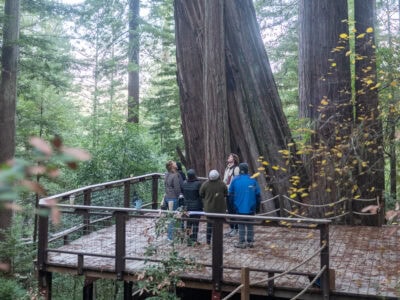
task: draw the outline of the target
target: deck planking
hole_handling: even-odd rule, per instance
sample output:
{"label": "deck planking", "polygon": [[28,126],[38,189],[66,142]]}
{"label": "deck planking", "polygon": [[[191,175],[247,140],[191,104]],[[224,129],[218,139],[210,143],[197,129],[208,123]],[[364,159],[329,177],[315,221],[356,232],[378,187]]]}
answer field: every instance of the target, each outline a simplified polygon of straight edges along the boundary
{"label": "deck planking", "polygon": [[[400,226],[390,226],[377,227],[355,226],[342,226],[330,225],[330,268],[335,271],[335,286],[333,290],[341,293],[388,297],[400,297]],[[255,248],[238,249],[232,246],[237,241],[237,237],[226,237],[223,242],[224,252],[223,256],[224,264],[223,281],[239,285],[241,275],[239,270],[235,268],[247,267],[257,269],[266,269],[285,270],[292,268],[311,256],[319,247],[319,234],[317,230],[277,227],[255,227]],[[205,243],[205,223],[201,223],[199,235],[200,246],[189,247],[184,244],[171,244],[166,241],[166,234],[156,238],[154,229],[155,225],[154,219],[134,218],[127,221],[126,228],[126,271],[130,274],[137,274],[147,266],[143,260],[146,248],[151,243],[157,250],[155,258],[166,259],[172,248],[179,251],[180,255],[199,264],[211,265],[211,250]],[[109,226],[93,232],[57,249],[64,251],[74,251],[107,255],[115,255],[115,226]],[[100,272],[114,272],[114,259],[110,258],[90,256],[84,256],[84,268]],[[78,255],[72,254],[48,252],[48,265],[77,268]],[[304,288],[309,282],[308,277],[289,275],[275,280],[275,285],[279,287]],[[182,276],[196,280],[211,280],[211,267],[204,267],[200,269],[188,270]],[[309,261],[306,265],[299,267],[296,271],[310,272],[317,273],[320,266],[320,260],[318,255]],[[254,283],[266,278],[266,274],[262,272],[250,272],[250,282]]]}

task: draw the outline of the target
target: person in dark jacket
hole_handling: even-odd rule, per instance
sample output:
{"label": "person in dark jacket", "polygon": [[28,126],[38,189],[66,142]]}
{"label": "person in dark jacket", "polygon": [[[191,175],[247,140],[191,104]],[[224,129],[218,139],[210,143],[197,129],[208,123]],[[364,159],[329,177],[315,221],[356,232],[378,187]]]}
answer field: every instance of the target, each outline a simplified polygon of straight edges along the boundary
{"label": "person in dark jacket", "polygon": [[180,174],[181,178],[181,183],[182,183],[187,179],[186,175],[183,170],[182,167],[182,163],[178,161],[176,162],[177,168],[177,172]]}
{"label": "person in dark jacket", "polygon": [[[229,188],[228,195],[228,200],[234,207],[236,214],[245,215],[254,215],[258,210],[261,198],[259,185],[256,179],[251,178],[248,174],[248,163],[239,163],[240,175],[234,178]],[[254,225],[251,222],[244,224],[239,223],[239,242],[233,245],[238,248],[247,248],[245,247],[253,248],[254,238]],[[247,230],[247,238],[246,235],[246,228]]]}
{"label": "person in dark jacket", "polygon": [[[209,173],[208,180],[203,183],[200,189],[200,196],[203,201],[203,210],[208,213],[226,213],[226,205],[227,187],[224,182],[220,178],[220,176],[217,170],[211,170]],[[206,237],[207,243],[209,246],[211,242],[212,232],[212,223],[207,222],[207,226]]]}
{"label": "person in dark jacket", "polygon": [[189,219],[186,223],[186,230],[189,234],[189,238],[188,245],[193,245],[198,244],[198,235],[200,214],[190,213],[195,212],[202,211],[203,207],[199,192],[201,186],[201,182],[196,178],[195,170],[189,169],[187,172],[187,180],[183,183],[182,190],[184,198],[184,205],[186,209],[189,213]]}

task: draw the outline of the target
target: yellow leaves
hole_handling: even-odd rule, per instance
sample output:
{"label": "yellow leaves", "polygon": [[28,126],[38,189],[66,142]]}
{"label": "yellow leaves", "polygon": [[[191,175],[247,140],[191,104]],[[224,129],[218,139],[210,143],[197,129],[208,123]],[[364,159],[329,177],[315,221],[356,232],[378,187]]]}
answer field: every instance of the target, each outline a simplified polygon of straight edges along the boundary
{"label": "yellow leaves", "polygon": [[275,165],[271,167],[272,169],[276,171],[280,169],[280,167]]}
{"label": "yellow leaves", "polygon": [[295,193],[291,194],[290,197],[291,199],[295,199],[297,196],[297,194]]}
{"label": "yellow leaves", "polygon": [[346,58],[348,56],[353,52],[350,50],[346,52],[345,54]]}
{"label": "yellow leaves", "polygon": [[306,238],[313,238],[314,237],[314,233],[311,232],[307,234]]}
{"label": "yellow leaves", "polygon": [[367,33],[372,33],[374,31],[372,27],[368,27],[366,30]]}
{"label": "yellow leaves", "polygon": [[320,104],[325,106],[329,104],[329,101],[328,100],[324,98],[325,99],[322,99],[320,103],[322,103]]}
{"label": "yellow leaves", "polygon": [[357,36],[356,37],[357,39],[364,38],[365,37],[365,33],[362,33]]}
{"label": "yellow leaves", "polygon": [[278,152],[284,155],[288,156],[290,154],[289,150],[279,150]]}
{"label": "yellow leaves", "polygon": [[262,165],[267,166],[270,164],[266,161],[262,161]]}
{"label": "yellow leaves", "polygon": [[348,39],[349,37],[347,33],[342,33],[338,36],[342,39]]}
{"label": "yellow leaves", "polygon": [[260,172],[258,172],[254,173],[251,177],[252,178],[257,178],[260,174]]}
{"label": "yellow leaves", "polygon": [[395,87],[397,86],[397,81],[392,81],[390,84],[390,86]]}
{"label": "yellow leaves", "polygon": [[259,171],[264,171],[266,169],[264,167],[260,167],[256,169]]}
{"label": "yellow leaves", "polygon": [[337,65],[334,61],[331,65],[332,67],[336,67]]}
{"label": "yellow leaves", "polygon": [[310,195],[307,193],[302,193],[301,196],[301,198],[305,198],[306,197]]}
{"label": "yellow leaves", "polygon": [[381,85],[381,83],[377,83],[374,87],[371,88],[371,90],[378,89]]}

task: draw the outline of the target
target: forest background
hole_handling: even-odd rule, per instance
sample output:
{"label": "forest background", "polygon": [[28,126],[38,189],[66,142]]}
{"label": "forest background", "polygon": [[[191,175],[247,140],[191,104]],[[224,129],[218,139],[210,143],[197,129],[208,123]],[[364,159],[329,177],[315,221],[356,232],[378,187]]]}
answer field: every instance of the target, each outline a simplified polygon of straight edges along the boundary
{"label": "forest background", "polygon": [[[120,0],[87,0],[77,4],[68,4],[69,1],[21,0],[20,14],[19,49],[17,92],[15,156],[27,162],[37,161],[38,151],[33,149],[31,137],[39,137],[56,145],[62,138],[62,143],[71,147],[86,149],[91,155],[91,159],[77,166],[67,161],[67,168],[62,165],[65,156],[54,157],[48,164],[52,170],[61,170],[61,176],[33,176],[46,190],[49,195],[91,184],[154,172],[163,172],[165,162],[169,159],[180,160],[185,149],[182,135],[179,90],[176,78],[177,72],[173,0],[136,1]],[[299,47],[298,0],[254,0],[260,31],[271,66],[285,115],[295,140],[300,143],[310,128],[307,118],[299,118],[299,99],[298,76]],[[396,169],[398,165],[396,155],[399,145],[394,129],[398,128],[399,103],[398,98],[399,59],[400,1],[380,0],[377,5],[375,30],[379,100],[383,128],[382,132],[385,160],[385,196],[387,209],[393,209],[396,201],[398,181]],[[22,297],[35,294],[36,285],[32,266],[35,250],[26,252],[21,240],[34,238],[35,207],[39,196],[29,191],[18,192],[17,203],[20,209],[14,213],[12,229],[1,249],[2,256],[12,258],[12,280],[5,279],[0,289],[17,286]],[[54,281],[59,290],[75,288],[74,280],[60,277]],[[3,14],[5,1],[0,1]],[[138,14],[133,23],[132,13]],[[354,16],[350,6],[349,16]],[[132,87],[132,82],[141,83]],[[23,171],[15,170],[14,175]]]}

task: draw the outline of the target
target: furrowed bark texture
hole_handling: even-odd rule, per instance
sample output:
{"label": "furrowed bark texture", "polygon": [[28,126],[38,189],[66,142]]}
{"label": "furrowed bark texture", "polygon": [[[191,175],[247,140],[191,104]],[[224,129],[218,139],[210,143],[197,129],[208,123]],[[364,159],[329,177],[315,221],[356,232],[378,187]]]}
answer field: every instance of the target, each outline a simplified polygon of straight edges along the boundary
{"label": "furrowed bark texture", "polygon": [[[209,31],[210,22],[214,22],[213,30],[219,25],[218,21],[221,13],[216,9],[208,17],[214,16],[214,21],[204,18],[203,7],[205,1],[191,1],[175,0],[178,77],[181,95],[181,107],[186,149],[186,154],[190,159],[192,165],[206,171],[212,166],[218,166],[219,171],[223,171],[224,160],[229,152],[239,153],[241,160],[248,162],[252,172],[256,172],[260,164],[259,155],[269,162],[268,174],[271,179],[271,186],[275,193],[286,194],[290,185],[289,176],[302,169],[292,163],[297,159],[293,154],[287,163],[278,151],[284,149],[288,149],[288,145],[292,140],[288,125],[285,117],[256,19],[255,11],[251,0],[230,0],[224,2],[224,23],[225,61],[215,61],[221,53],[219,48],[215,54],[210,53],[211,42],[222,46],[222,41],[216,42],[217,35],[209,37],[203,34],[203,28]],[[216,151],[211,155],[199,150],[204,143],[210,148],[215,147]],[[216,129],[209,126],[208,114],[217,119],[212,123],[223,128]],[[224,112],[215,112],[211,109],[220,110],[227,109],[228,129],[225,128],[226,116]],[[266,186],[265,176],[258,176],[261,185]],[[205,92],[200,90],[202,85],[213,90]],[[192,125],[194,112],[197,117],[197,125]],[[224,78],[219,76],[225,63]],[[199,95],[207,95],[201,103]],[[224,102],[224,93],[226,94],[227,108]],[[218,27],[218,32],[213,34],[221,34],[222,29]],[[199,128],[207,131],[200,135]],[[210,83],[210,73],[215,78]],[[225,149],[222,144],[214,145],[221,142],[225,143]],[[279,166],[278,171],[271,166]],[[217,134],[209,133],[214,130]],[[218,105],[212,101],[219,101]],[[204,60],[203,64],[197,63]],[[203,163],[205,167],[199,167]],[[225,87],[226,91],[221,90]]]}

